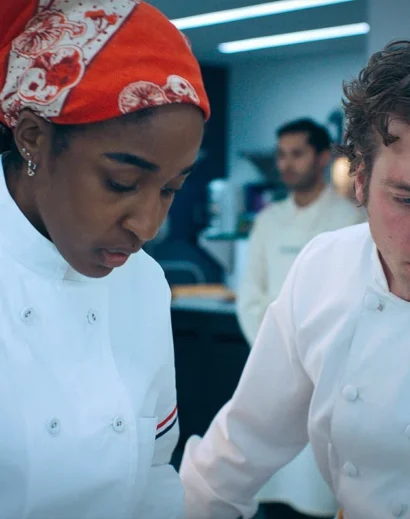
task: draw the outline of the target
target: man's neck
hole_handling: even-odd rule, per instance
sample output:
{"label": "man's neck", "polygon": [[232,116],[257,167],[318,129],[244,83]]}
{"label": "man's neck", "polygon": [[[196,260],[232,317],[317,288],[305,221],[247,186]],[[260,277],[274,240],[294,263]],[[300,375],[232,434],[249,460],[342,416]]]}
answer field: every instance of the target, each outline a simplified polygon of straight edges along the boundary
{"label": "man's neck", "polygon": [[305,207],[311,204],[319,198],[326,186],[324,181],[318,183],[314,188],[308,191],[296,191],[292,193],[293,198],[295,203],[298,207]]}

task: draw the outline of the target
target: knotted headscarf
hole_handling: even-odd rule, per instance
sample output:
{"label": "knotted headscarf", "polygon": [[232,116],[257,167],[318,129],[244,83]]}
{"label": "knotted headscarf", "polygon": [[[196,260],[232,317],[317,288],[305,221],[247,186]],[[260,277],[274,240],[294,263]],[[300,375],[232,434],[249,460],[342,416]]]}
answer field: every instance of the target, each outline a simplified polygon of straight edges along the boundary
{"label": "knotted headscarf", "polygon": [[2,0],[0,4],[0,122],[11,128],[16,125],[20,111],[27,107],[39,115],[57,124],[80,124],[102,121],[146,108],[175,103],[186,103],[198,106],[203,112],[206,120],[209,116],[209,105],[203,84],[200,69],[187,40],[166,17],[149,4],[135,0]]}

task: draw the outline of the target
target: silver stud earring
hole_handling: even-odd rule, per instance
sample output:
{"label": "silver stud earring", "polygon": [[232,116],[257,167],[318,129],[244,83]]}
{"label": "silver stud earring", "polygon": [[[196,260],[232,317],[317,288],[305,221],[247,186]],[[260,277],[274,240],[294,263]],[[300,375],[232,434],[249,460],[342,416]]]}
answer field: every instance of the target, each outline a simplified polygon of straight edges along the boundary
{"label": "silver stud earring", "polygon": [[31,156],[29,152],[25,149],[27,148],[23,148],[22,150],[25,155],[27,155],[28,158],[28,162],[27,173],[29,177],[33,177],[35,175],[37,167],[37,163],[36,165],[31,159]]}

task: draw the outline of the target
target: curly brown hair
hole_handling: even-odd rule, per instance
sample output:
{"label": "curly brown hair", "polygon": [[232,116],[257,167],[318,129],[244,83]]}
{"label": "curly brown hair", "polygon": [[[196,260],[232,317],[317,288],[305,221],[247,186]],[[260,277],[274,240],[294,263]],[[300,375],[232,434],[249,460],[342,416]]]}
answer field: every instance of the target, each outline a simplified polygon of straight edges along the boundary
{"label": "curly brown hair", "polygon": [[338,146],[338,151],[347,157],[350,163],[350,174],[354,175],[357,171],[359,165],[363,165],[364,185],[364,205],[368,202],[369,189],[373,163],[381,142],[387,146],[398,139],[389,132],[389,121],[392,115],[397,116],[410,123],[410,41],[401,40],[390,43],[381,51],[373,54],[367,65],[353,81],[344,83],[343,90],[345,98],[343,103],[346,119],[346,129],[342,145]]}

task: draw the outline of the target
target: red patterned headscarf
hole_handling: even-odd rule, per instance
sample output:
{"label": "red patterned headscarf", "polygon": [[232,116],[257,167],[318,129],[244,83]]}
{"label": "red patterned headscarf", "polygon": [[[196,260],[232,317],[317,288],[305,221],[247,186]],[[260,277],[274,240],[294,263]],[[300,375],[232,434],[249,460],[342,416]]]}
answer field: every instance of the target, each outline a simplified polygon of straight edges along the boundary
{"label": "red patterned headscarf", "polygon": [[41,116],[57,124],[78,124],[102,121],[146,108],[175,103],[186,103],[198,106],[203,112],[206,120],[209,116],[209,105],[198,64],[191,51],[188,41],[169,20],[153,7],[137,0],[0,0],[0,121],[9,127],[15,127],[21,109],[29,108]]}

